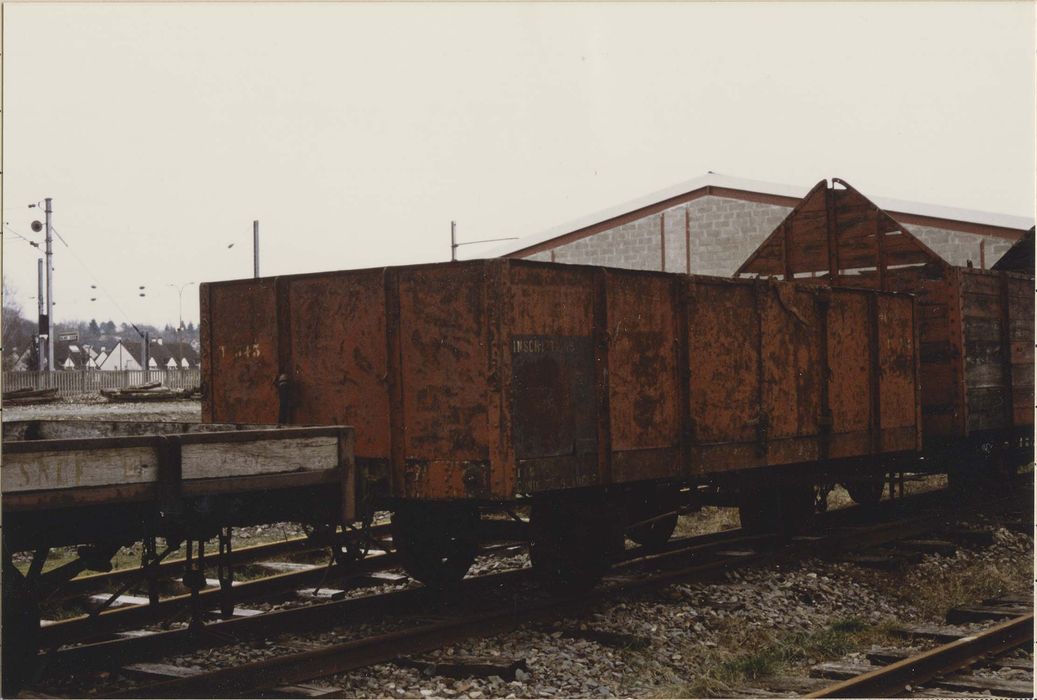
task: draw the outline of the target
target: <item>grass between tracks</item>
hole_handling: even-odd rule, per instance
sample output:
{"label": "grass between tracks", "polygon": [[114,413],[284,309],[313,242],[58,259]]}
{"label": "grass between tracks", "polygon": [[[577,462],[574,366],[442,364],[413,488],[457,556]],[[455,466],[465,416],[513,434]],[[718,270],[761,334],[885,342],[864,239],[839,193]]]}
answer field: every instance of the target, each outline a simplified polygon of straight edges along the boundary
{"label": "grass between tracks", "polygon": [[698,647],[694,653],[697,675],[686,684],[659,687],[654,695],[658,697],[723,697],[736,688],[752,687],[754,682],[817,663],[842,657],[849,652],[876,644],[881,645],[892,644],[895,640],[891,633],[892,625],[871,625],[860,620],[851,618],[837,621],[824,629],[805,632],[770,631],[751,628],[740,621],[730,620],[716,630],[715,644],[704,653]]}

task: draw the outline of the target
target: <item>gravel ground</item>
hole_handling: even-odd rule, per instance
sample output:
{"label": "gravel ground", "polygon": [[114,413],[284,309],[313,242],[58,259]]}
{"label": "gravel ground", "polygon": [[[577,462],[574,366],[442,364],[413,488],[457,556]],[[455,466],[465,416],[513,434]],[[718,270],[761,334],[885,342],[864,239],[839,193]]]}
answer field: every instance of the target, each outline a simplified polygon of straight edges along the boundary
{"label": "gravel ground", "polygon": [[[726,583],[673,585],[650,596],[617,599],[601,605],[578,618],[560,620],[552,626],[529,626],[507,635],[456,645],[421,658],[500,656],[507,659],[524,659],[530,670],[509,683],[498,677],[455,679],[423,676],[419,670],[382,665],[327,679],[321,684],[343,689],[343,697],[451,698],[626,697],[694,697],[693,693],[727,696],[738,688],[728,686],[702,687],[702,679],[713,675],[718,664],[738,657],[740,647],[750,648],[757,639],[817,633],[839,622],[878,628],[908,623],[942,623],[943,610],[937,616],[912,602],[915,587],[959,571],[1014,568],[1023,582],[1030,579],[1033,545],[1030,536],[999,529],[993,547],[960,549],[954,557],[927,556],[918,564],[896,573],[865,571],[855,565],[811,560],[795,565],[731,572]],[[650,638],[648,649],[614,647],[566,636],[563,630],[582,627]],[[826,658],[803,658],[797,667],[781,673],[806,676],[808,667]],[[745,684],[766,688],[765,678]]]}
{"label": "gravel ground", "polygon": [[[838,623],[878,629],[904,623],[941,623],[945,607],[935,614],[917,599],[917,590],[937,580],[976,571],[1017,572],[1022,581],[1030,580],[1033,542],[1029,535],[998,528],[993,546],[960,548],[953,557],[926,555],[921,562],[895,573],[861,569],[854,564],[811,560],[796,564],[729,572],[724,582],[676,584],[649,594],[621,597],[597,605],[578,615],[551,623],[531,624],[505,635],[453,645],[420,658],[481,657],[524,660],[528,671],[518,671],[513,682],[500,677],[455,679],[425,675],[421,670],[385,664],[321,680],[315,685],[341,689],[342,697],[379,698],[689,697],[734,695],[740,687],[767,687],[765,677],[728,685],[716,680],[717,668],[767,640],[814,634]],[[317,634],[290,634],[259,642],[181,656],[168,662],[184,667],[208,669],[256,661],[272,655],[302,651],[315,645],[339,642],[400,628],[402,619],[389,618]],[[482,556],[472,571],[482,573],[511,566],[529,566],[524,549],[502,558]],[[604,644],[572,636],[579,629],[627,634],[630,644]],[[65,694],[83,693],[82,680],[53,680],[44,691]],[[834,656],[807,656],[781,674],[805,677],[810,666]],[[132,682],[115,677],[91,679],[109,690],[127,687]],[[269,605],[270,609],[302,605],[297,599]],[[412,584],[402,583],[362,591],[388,590]],[[647,649],[633,642],[647,641]]]}
{"label": "gravel ground", "polygon": [[78,397],[50,404],[44,404],[21,406],[4,406],[2,412],[3,420],[53,420],[57,419],[162,421],[166,420],[185,421],[201,421],[201,406],[199,400],[187,400],[131,403],[110,402],[100,397]]}

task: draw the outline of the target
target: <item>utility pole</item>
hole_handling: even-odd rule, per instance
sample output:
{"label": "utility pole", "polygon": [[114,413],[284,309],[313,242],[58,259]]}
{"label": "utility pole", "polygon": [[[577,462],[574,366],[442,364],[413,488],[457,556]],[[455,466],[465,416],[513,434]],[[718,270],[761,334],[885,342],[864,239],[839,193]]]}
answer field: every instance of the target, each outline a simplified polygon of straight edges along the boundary
{"label": "utility pole", "polygon": [[53,328],[55,327],[53,313],[53,277],[51,216],[52,212],[52,199],[48,197],[44,199],[45,203],[46,285],[48,330],[47,353],[48,362],[47,366],[48,372],[54,372],[54,357]]}
{"label": "utility pole", "polygon": [[38,293],[37,298],[38,302],[37,363],[37,370],[42,372],[46,353],[44,345],[43,334],[47,332],[46,325],[46,316],[44,292],[45,285],[44,278],[44,262],[43,258],[38,258],[37,262],[38,274]]}
{"label": "utility pole", "polygon": [[463,242],[459,243],[456,240],[456,222],[451,220],[451,262],[456,261],[456,251],[460,246],[510,240],[515,240],[519,237],[506,237]]}
{"label": "utility pole", "polygon": [[253,238],[254,260],[254,278],[259,278],[260,275],[259,270],[259,221],[254,219],[253,226]]}

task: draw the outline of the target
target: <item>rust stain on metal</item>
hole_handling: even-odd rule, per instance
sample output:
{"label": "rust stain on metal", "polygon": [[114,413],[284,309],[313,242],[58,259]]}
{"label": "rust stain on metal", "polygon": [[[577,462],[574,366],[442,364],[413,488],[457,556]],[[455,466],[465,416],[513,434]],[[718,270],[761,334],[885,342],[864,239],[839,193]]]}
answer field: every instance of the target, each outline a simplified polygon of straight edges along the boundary
{"label": "rust stain on metal", "polygon": [[[912,293],[917,297],[918,388],[926,444],[936,447],[952,439],[996,431],[1030,434],[1033,423],[1033,276],[950,266],[891,217],[842,180],[834,179],[831,187],[821,180],[738,270],[738,274],[805,279],[817,284],[877,288]],[[872,419],[885,439],[901,444],[907,440],[903,424],[908,423],[907,385],[912,374],[906,360],[906,347],[890,347],[891,335],[884,341],[874,339],[882,383],[872,382]],[[874,324],[888,332],[891,325],[911,322],[908,312],[884,307],[875,312]]]}

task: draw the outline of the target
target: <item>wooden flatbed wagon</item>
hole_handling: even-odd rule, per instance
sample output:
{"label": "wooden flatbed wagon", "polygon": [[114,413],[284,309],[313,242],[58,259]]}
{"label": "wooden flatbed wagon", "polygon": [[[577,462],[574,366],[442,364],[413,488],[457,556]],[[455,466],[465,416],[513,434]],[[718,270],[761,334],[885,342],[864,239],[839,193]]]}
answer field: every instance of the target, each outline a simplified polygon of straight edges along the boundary
{"label": "wooden flatbed wagon", "polygon": [[[164,423],[81,421],[4,422],[2,465],[0,469],[3,515],[3,625],[5,686],[31,667],[39,624],[38,599],[86,569],[108,571],[111,558],[120,547],[143,542],[142,566],[145,571],[186,542],[185,584],[195,593],[204,585],[204,541],[219,538],[216,563],[225,572],[220,585],[229,592],[233,571],[221,561],[231,548],[231,527],[293,520],[333,534],[356,519],[353,429],[348,427],[281,427],[233,424]],[[77,546],[78,558],[45,572],[43,568],[51,547]],[[14,564],[15,552],[34,552],[28,571],[22,572]],[[166,552],[159,552],[157,539],[163,539]]]}
{"label": "wooden flatbed wagon", "polygon": [[909,295],[865,290],[835,290],[769,281],[736,280],[512,260],[483,261],[336,272],[204,284],[201,288],[204,420],[311,424],[347,422],[356,426],[361,488],[394,510],[394,539],[411,575],[428,582],[461,577],[474,555],[473,522],[485,508],[531,503],[532,557],[560,579],[591,579],[561,569],[596,572],[617,527],[640,541],[665,541],[673,530],[675,493],[682,487],[714,483],[741,495],[746,521],[771,528],[813,512],[815,482],[884,472],[885,462],[919,449],[919,425],[913,300]]}
{"label": "wooden flatbed wagon", "polygon": [[917,465],[921,469],[954,473],[965,469],[998,478],[1033,460],[1034,348],[1034,278],[1032,274],[951,266],[868,199],[842,180],[833,179],[832,186],[821,180],[735,274],[777,278],[812,284],[902,291],[916,294],[919,316],[921,399],[925,459]]}

